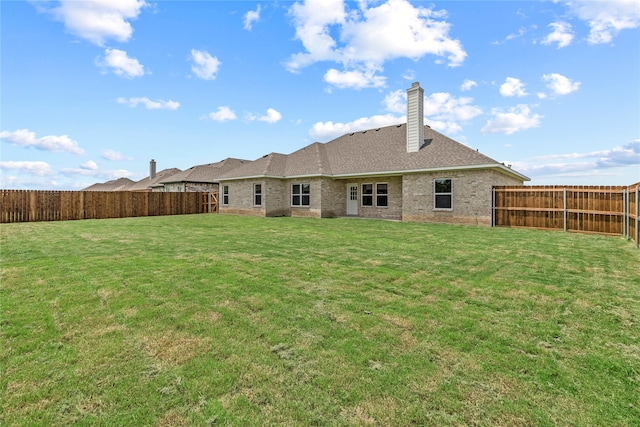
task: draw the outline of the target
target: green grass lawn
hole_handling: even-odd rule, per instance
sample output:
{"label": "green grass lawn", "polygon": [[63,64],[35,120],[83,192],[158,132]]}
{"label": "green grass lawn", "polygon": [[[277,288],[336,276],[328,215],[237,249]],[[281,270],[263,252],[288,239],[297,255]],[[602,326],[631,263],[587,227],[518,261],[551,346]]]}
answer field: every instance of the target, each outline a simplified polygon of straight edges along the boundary
{"label": "green grass lawn", "polygon": [[0,350],[0,425],[107,425],[112,426],[245,425],[632,426],[640,425],[640,251],[622,238],[525,230],[346,219],[259,218],[213,215],[181,216],[1,225]]}

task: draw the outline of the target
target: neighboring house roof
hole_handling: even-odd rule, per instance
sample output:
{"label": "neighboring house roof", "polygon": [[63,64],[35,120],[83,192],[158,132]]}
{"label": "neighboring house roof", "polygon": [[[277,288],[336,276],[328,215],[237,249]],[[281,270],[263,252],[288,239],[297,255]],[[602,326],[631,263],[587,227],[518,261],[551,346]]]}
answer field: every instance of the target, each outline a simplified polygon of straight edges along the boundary
{"label": "neighboring house roof", "polygon": [[158,172],[154,178],[147,177],[141,180],[136,182],[126,190],[131,191],[147,191],[161,181],[181,172],[181,170],[176,168],[169,168]]}
{"label": "neighboring house roof", "polygon": [[506,174],[527,181],[527,177],[492,159],[426,126],[424,128],[424,145],[416,152],[407,152],[406,144],[407,124],[401,124],[347,134],[326,143],[314,143],[288,155],[272,153],[262,158],[232,170],[222,176],[220,180],[267,176],[272,177],[325,176],[342,177],[429,171],[477,168],[495,168]]}
{"label": "neighboring house roof", "polygon": [[186,182],[195,183],[217,183],[220,176],[228,171],[236,168],[249,161],[232,158],[228,158],[219,162],[194,166],[188,169],[156,182],[159,184],[180,183]]}
{"label": "neighboring house roof", "polygon": [[80,191],[128,191],[130,186],[131,187],[135,182],[125,177],[114,180],[108,181],[104,183],[97,183],[85,188]]}

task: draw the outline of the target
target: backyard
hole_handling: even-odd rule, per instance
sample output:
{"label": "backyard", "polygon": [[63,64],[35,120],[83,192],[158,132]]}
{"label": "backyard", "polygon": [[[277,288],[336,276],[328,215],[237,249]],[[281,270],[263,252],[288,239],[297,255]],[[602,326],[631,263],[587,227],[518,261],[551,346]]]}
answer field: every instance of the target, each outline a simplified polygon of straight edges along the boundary
{"label": "backyard", "polygon": [[0,425],[116,425],[121,426],[246,425],[629,426],[640,425],[640,251],[623,238],[547,231],[347,219],[261,218],[205,214],[197,215],[7,224],[0,225]]}

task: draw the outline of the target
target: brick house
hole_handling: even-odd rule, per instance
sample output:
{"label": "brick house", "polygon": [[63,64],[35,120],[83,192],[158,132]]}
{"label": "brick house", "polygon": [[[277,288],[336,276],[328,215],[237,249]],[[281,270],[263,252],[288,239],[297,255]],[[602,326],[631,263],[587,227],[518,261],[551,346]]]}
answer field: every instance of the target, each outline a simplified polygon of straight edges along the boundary
{"label": "brick house", "polygon": [[254,161],[245,161],[219,175],[219,212],[262,216],[355,217],[491,225],[492,186],[523,185],[529,178],[474,150],[445,136],[423,124],[423,107],[424,91],[417,82],[407,90],[407,123],[347,134],[326,143],[314,143],[288,155],[272,153]]}
{"label": "brick house", "polygon": [[158,181],[153,187],[153,191],[178,192],[207,191],[218,191],[218,182],[219,176],[230,170],[238,167],[247,162],[246,160],[232,158],[228,158],[219,162],[194,166],[184,171],[176,173],[163,179]]}
{"label": "brick house", "polygon": [[128,191],[129,188],[135,184],[135,182],[126,177],[122,177],[117,179],[108,181],[103,183],[96,183],[82,189],[81,191]]}

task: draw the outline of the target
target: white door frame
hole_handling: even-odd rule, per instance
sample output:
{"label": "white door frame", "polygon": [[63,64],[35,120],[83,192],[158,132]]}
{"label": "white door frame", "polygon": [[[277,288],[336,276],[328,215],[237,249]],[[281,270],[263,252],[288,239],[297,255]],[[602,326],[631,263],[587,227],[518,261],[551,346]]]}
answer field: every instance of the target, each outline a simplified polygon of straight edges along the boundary
{"label": "white door frame", "polygon": [[352,216],[358,216],[358,211],[359,197],[358,184],[356,183],[349,183],[346,187],[346,193],[347,201],[346,214]]}

